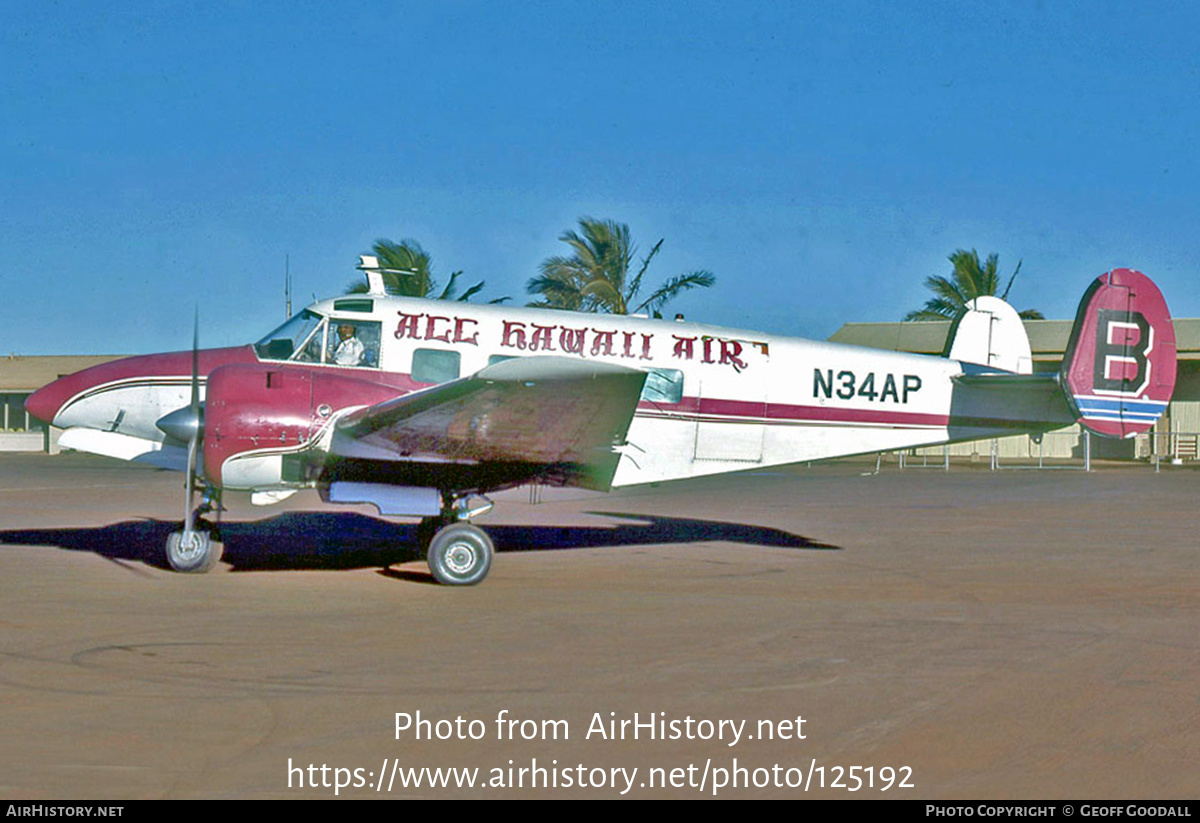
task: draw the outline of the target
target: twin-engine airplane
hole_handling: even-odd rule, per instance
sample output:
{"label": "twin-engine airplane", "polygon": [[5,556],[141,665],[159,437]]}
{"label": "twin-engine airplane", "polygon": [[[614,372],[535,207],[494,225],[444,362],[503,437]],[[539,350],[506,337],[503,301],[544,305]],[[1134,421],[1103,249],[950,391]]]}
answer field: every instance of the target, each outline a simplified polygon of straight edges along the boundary
{"label": "twin-engine airplane", "polygon": [[[215,526],[200,517],[217,510],[224,491],[250,492],[255,504],[272,503],[314,486],[329,503],[373,503],[383,515],[420,516],[419,541],[435,579],[447,584],[478,584],[489,571],[494,549],[490,537],[470,520],[491,507],[485,493],[533,481],[601,489],[866,453],[1064,427],[1077,421],[1099,434],[1125,438],[1150,429],[1171,398],[1176,372],[1175,334],[1165,302],[1150,278],[1129,269],[1116,269],[1095,280],[1081,302],[1061,371],[1034,375],[1028,340],[1015,311],[997,298],[980,298],[957,326],[948,357],[910,355],[674,321],[400,298],[385,294],[377,262],[364,257],[370,292],[317,302],[253,345],[125,358],[64,377],[32,394],[26,406],[34,416],[63,429],[60,446],[183,470],[187,478],[186,520],[167,540],[167,559],[178,572],[205,572],[219,562],[222,546]],[[204,487],[201,503],[192,509],[196,480]]]}

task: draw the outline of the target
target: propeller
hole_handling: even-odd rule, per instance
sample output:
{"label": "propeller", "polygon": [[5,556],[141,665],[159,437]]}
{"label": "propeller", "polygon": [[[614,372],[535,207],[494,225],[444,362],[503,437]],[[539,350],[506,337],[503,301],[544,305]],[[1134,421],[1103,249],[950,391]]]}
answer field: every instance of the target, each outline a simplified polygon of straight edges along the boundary
{"label": "propeller", "polygon": [[190,403],[188,409],[189,417],[192,422],[191,435],[188,439],[188,451],[186,473],[186,490],[184,528],[181,542],[186,546],[192,545],[195,522],[195,512],[192,504],[194,497],[198,451],[203,425],[199,396],[198,357],[198,305],[194,314]]}
{"label": "propeller", "polygon": [[200,444],[203,436],[204,422],[204,409],[200,402],[198,356],[199,349],[198,330],[198,306],[194,318],[191,368],[190,401],[188,406],[177,409],[156,421],[156,426],[174,440],[187,443],[185,516],[182,542],[184,546],[194,545],[192,539],[195,532],[195,511],[192,504],[195,492]]}
{"label": "propeller", "polygon": [[194,314],[189,404],[170,413],[159,419],[156,424],[169,438],[180,444],[186,441],[187,449],[185,487],[185,508],[182,529],[171,533],[166,542],[167,558],[173,569],[182,572],[204,572],[214,568],[220,559],[222,552],[219,536],[208,524],[198,521],[199,517],[215,508],[220,513],[219,491],[206,483],[199,507],[193,507],[201,459],[200,449],[204,435],[204,409],[200,397],[199,354],[199,312],[197,307]]}

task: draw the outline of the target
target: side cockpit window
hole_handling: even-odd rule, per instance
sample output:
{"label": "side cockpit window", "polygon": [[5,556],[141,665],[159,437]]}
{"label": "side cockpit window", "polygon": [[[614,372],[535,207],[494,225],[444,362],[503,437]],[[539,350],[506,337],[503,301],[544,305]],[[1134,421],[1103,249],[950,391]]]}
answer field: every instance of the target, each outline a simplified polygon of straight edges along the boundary
{"label": "side cockpit window", "polygon": [[381,324],[377,322],[336,319],[331,321],[331,330],[329,334],[327,361],[332,364],[342,366],[378,368],[379,364],[379,357],[381,333]]}
{"label": "side cockpit window", "polygon": [[378,368],[381,336],[381,323],[364,320],[329,318],[306,309],[254,345],[259,359],[357,367]]}

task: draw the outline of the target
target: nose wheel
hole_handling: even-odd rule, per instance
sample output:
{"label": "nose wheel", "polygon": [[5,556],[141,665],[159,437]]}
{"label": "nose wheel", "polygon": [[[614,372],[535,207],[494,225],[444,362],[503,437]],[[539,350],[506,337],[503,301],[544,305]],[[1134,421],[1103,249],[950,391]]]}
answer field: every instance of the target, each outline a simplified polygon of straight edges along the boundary
{"label": "nose wheel", "polygon": [[214,568],[219,562],[223,553],[223,546],[212,524],[198,519],[189,530],[186,526],[169,534],[166,543],[166,555],[171,568],[178,572],[189,573],[204,573]]}
{"label": "nose wheel", "polygon": [[484,530],[468,522],[463,521],[449,524],[437,530],[428,544],[427,561],[431,572],[437,581],[446,585],[473,585],[482,581],[489,572],[495,546]]}

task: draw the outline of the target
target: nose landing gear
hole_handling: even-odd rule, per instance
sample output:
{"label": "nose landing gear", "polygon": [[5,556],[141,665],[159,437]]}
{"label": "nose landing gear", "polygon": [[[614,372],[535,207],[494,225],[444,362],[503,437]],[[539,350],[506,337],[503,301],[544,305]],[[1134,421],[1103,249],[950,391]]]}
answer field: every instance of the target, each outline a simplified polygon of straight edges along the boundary
{"label": "nose landing gear", "polygon": [[205,573],[216,567],[223,555],[223,546],[214,526],[207,521],[197,520],[190,531],[183,529],[172,532],[168,537],[166,543],[166,553],[169,564],[176,572],[191,573]]}
{"label": "nose landing gear", "polygon": [[169,535],[166,542],[166,556],[171,568],[178,572],[189,573],[205,573],[215,568],[220,561],[224,549],[217,526],[201,517],[214,510],[221,511],[219,490],[206,485],[200,504],[180,528]]}

